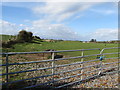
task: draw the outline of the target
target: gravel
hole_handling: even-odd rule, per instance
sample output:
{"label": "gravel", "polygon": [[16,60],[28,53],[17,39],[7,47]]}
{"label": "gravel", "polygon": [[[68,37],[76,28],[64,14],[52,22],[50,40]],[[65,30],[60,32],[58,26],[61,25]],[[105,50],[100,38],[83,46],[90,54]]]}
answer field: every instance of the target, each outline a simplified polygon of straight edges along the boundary
{"label": "gravel", "polygon": [[[89,80],[89,81],[78,84],[77,85],[75,84],[69,87],[74,88],[118,88],[118,73],[114,73],[116,74],[105,75],[98,77],[99,78]],[[83,73],[82,77],[79,75],[77,74],[81,74],[81,70],[78,70],[70,72],[60,74],[56,75],[54,75],[54,80],[62,79],[63,78],[67,77],[74,76],[74,77],[63,80],[61,80],[57,82],[55,82],[55,86],[64,85],[66,83],[68,83],[80,80],[82,79],[80,78],[85,79],[87,77],[89,77],[95,74],[98,74],[100,70],[99,71],[100,67],[99,65],[97,66],[86,68],[82,71]],[[9,67],[10,70],[12,70],[16,71],[18,69],[22,70],[20,71],[27,70],[36,69],[40,68],[51,67],[51,63],[49,62],[50,63],[36,64],[27,64],[23,66],[15,65]],[[29,72],[25,73],[22,77],[22,79],[28,78],[29,76],[29,78],[37,76],[47,75],[48,74],[52,74],[52,73],[51,69],[47,69],[49,70],[44,70]],[[34,80],[31,80],[27,81],[28,85],[36,85],[38,84],[47,82],[53,80],[53,76],[48,76],[50,77],[38,78]],[[79,64],[77,65],[72,65],[64,67],[55,68],[54,71],[54,73],[62,72],[71,70],[79,68],[81,68],[81,65]],[[84,63],[84,67],[87,66],[98,64],[100,63],[98,62],[90,62],[88,63]],[[118,65],[119,64],[115,64],[105,65],[105,63],[103,63],[103,67],[105,68],[110,67],[114,67]],[[96,70],[96,71],[89,73],[85,73],[90,71],[92,70]],[[107,71],[105,70],[107,69],[103,69],[103,72]],[[118,69],[113,69],[116,70]],[[13,78],[15,78],[14,76]],[[50,83],[49,85],[51,85]],[[79,76],[76,76],[77,75]]]}

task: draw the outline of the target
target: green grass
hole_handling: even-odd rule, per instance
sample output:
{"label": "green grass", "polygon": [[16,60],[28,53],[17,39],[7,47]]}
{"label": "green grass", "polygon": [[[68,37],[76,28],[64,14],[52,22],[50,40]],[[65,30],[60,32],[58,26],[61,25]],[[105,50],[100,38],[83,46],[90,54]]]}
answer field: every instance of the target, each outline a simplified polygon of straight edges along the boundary
{"label": "green grass", "polygon": [[9,35],[0,35],[0,41],[4,41],[3,42],[10,40],[8,39],[12,39],[16,37],[17,36]]}
{"label": "green grass", "polygon": [[[19,43],[14,45],[10,48],[2,48],[2,52],[33,52],[40,51],[44,51],[48,49],[61,50],[70,50],[85,49],[101,48],[100,49],[111,47],[118,47],[118,44],[111,43],[107,43],[105,46],[105,43],[83,43],[79,41],[65,41],[49,42],[40,42],[40,40],[36,40],[38,39],[34,40],[34,43]],[[81,51],[78,51],[74,52],[62,52],[58,54],[62,54],[66,57],[68,57],[73,56],[71,57],[77,56],[81,56]],[[99,54],[100,52],[100,50],[93,50],[89,51],[84,51],[85,56],[86,55],[95,54]],[[118,52],[118,49],[112,49],[110,50],[105,50],[104,53]],[[2,35],[2,40],[7,40],[10,36],[8,35]],[[111,55],[106,55],[109,56]],[[13,37],[15,37],[14,35]]]}
{"label": "green grass", "polygon": [[[19,43],[14,45],[10,48],[3,48],[2,51],[5,52],[28,52],[39,51],[43,51],[47,49],[63,50],[69,50],[84,49],[98,48],[102,49],[103,48],[114,47],[118,47],[118,44],[106,44],[106,47],[104,43],[83,43],[79,41],[65,41],[49,42],[40,42],[40,40],[36,40],[38,39],[34,40],[35,43]],[[10,39],[15,38],[15,36],[9,35],[0,35],[1,38],[2,36],[2,39],[0,40],[4,41],[8,41]]]}
{"label": "green grass", "polygon": [[11,52],[22,52],[37,51],[43,51],[47,49],[63,50],[70,50],[83,49],[87,49],[98,48],[102,49],[103,48],[114,47],[118,47],[118,44],[107,44],[107,45],[106,47],[104,43],[82,43],[78,41],[62,41],[60,42],[41,42],[40,44],[34,43],[21,43],[13,45],[13,48],[9,48],[8,51]]}
{"label": "green grass", "polygon": [[[33,52],[40,51],[44,51],[48,49],[61,50],[70,50],[85,49],[86,49],[100,48],[101,49],[111,47],[118,47],[118,44],[111,44],[111,43],[106,45],[106,47],[104,43],[84,43],[77,41],[61,41],[59,42],[40,42],[40,44],[36,43],[19,43],[12,46],[14,47],[10,48],[2,48],[2,51],[5,52]],[[58,54],[62,54],[67,57],[73,56],[72,57],[76,56],[80,56],[81,55],[81,51],[78,51],[74,52],[62,52]],[[100,50],[93,50],[89,51],[84,51],[85,56],[86,55],[95,54],[99,54],[100,52]],[[105,50],[104,53],[118,52],[118,49],[112,49],[110,50]],[[108,58],[110,55],[107,55]]]}

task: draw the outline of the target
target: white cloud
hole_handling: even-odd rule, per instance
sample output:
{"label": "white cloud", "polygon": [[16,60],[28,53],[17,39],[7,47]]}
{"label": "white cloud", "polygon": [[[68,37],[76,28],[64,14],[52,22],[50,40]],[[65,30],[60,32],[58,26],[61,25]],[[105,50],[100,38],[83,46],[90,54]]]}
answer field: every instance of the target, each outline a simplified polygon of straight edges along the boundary
{"label": "white cloud", "polygon": [[[84,38],[84,37],[80,35],[76,32],[71,29],[71,28],[66,26],[63,24],[51,24],[49,21],[45,20],[36,20],[38,21],[33,21],[31,26],[27,26],[23,24],[16,25],[9,22],[5,21],[0,22],[0,25],[1,23],[3,27],[2,30],[1,34],[4,34],[17,35],[20,30],[21,30],[20,28],[23,27],[25,27],[21,29],[24,29],[27,31],[33,32],[33,34],[41,37],[42,38],[53,39],[57,39],[72,40],[83,40]],[[19,27],[19,30],[18,29]]]}
{"label": "white cloud", "polygon": [[27,25],[22,24],[18,25],[21,27],[25,27]]}
{"label": "white cloud", "polygon": [[27,25],[21,24],[17,25],[13,23],[3,20],[0,20],[0,30],[1,28],[0,33],[1,34],[13,35],[17,35],[20,30],[24,29],[28,30],[29,29],[25,27],[27,27]]}
{"label": "white cloud", "polygon": [[[62,24],[51,24],[48,22],[43,21],[39,20],[38,21],[34,21],[32,26],[30,27],[26,27],[24,28],[25,30],[33,32],[34,35],[37,35],[41,37],[41,38],[56,39],[72,40],[88,40],[92,39],[103,40],[117,40],[118,38],[118,30],[116,29],[102,28],[104,29],[98,29],[94,32],[90,33],[92,34],[86,35],[80,35],[79,33],[75,32],[70,28]],[[20,30],[21,29],[17,29],[20,28],[20,25],[16,26],[18,25],[11,23],[7,21],[2,21],[1,19],[0,24],[0,28],[2,28],[2,32],[0,32],[0,34],[16,35],[17,35]]]}
{"label": "white cloud", "polygon": [[[59,23],[70,18],[79,18],[83,15],[79,15],[78,17],[71,17],[83,11],[88,9],[89,8],[94,4],[96,3],[80,3],[76,2],[72,3],[71,2],[67,3],[59,2],[47,2],[42,6],[37,6],[32,9],[35,14],[41,17],[41,15],[43,15],[42,19],[34,21],[33,20],[32,27],[28,29],[33,31],[35,35],[38,35],[42,37],[43,38],[57,39],[72,40],[84,40],[84,37],[80,35],[69,27],[64,24]],[[58,22],[55,24],[51,23],[53,22]]]}
{"label": "white cloud", "polygon": [[0,33],[1,34],[15,35],[17,34],[19,30],[18,31],[18,26],[16,24],[8,22],[9,21],[0,20],[0,29],[2,29]]}
{"label": "white cloud", "polygon": [[112,9],[108,10],[103,10],[95,9],[91,9],[90,11],[98,13],[104,15],[116,14],[117,13],[117,9],[116,11],[114,10],[110,10]]}
{"label": "white cloud", "polygon": [[91,38],[99,40],[117,40],[118,38],[118,30],[116,29],[111,29],[107,28],[109,29],[104,28],[106,29],[102,28],[104,29],[99,29],[94,32],[90,34],[90,38]]}
{"label": "white cloud", "polygon": [[[42,38],[56,39],[75,40],[86,40],[94,38],[98,40],[108,40],[117,39],[117,30],[115,29],[99,29],[92,33],[93,34],[87,35],[81,35],[73,30],[69,27],[65,25],[60,23],[61,22],[70,18],[74,18],[75,19],[79,18],[84,15],[80,13],[86,10],[87,10],[95,4],[97,3],[87,3],[69,2],[65,3],[59,2],[47,2],[41,6],[37,6],[33,8],[32,9],[35,14],[39,16],[44,15],[39,20],[33,21],[31,27],[29,27],[25,25],[22,24],[18,25],[18,26],[9,22],[5,21],[0,22],[1,25],[1,22],[3,27],[2,34],[10,34],[15,35],[13,34],[18,34],[19,30],[17,30],[21,27],[24,27],[25,30],[33,32],[34,35],[38,35]],[[105,11],[99,11],[101,10],[95,12],[102,13],[111,14],[115,12],[111,10]],[[55,24],[51,23],[53,22],[58,22]],[[29,20],[24,21],[27,22],[29,22]],[[78,16],[74,16],[77,14]],[[79,15],[78,14],[79,12]]]}
{"label": "white cloud", "polygon": [[[35,30],[40,30],[41,33],[44,33],[43,36],[49,38],[54,38],[52,39],[56,38],[69,39],[86,40],[94,38],[98,40],[111,40],[118,39],[118,34],[117,36],[118,32],[117,29],[108,29],[110,28],[106,29],[107,28],[103,29],[99,29],[94,32],[91,33],[93,34],[87,35],[81,35],[77,33],[77,34],[73,31],[75,30],[70,29],[69,27],[62,24],[51,24],[52,21],[54,21],[58,23],[59,23],[70,18],[74,18],[75,19],[79,18],[84,14],[80,13],[89,9],[94,5],[98,4],[100,3],[82,3],[74,2],[70,3],[72,2],[67,3],[57,2],[46,2],[46,4],[42,6],[38,6],[34,8],[33,9],[34,13],[38,15],[42,15],[40,14],[46,15],[43,18],[43,19],[36,21],[33,22],[33,27],[37,29]],[[92,9],[90,10],[98,13],[107,15],[116,13],[116,11],[110,9],[104,10],[100,10]],[[80,14],[79,16],[74,16],[77,15]],[[42,30],[44,31],[41,31]]]}
{"label": "white cloud", "polygon": [[44,6],[37,6],[32,9],[35,14],[39,16],[39,15],[43,14],[45,16],[42,18],[47,19],[48,19],[52,21],[60,22],[72,17],[73,19],[72,15],[73,16],[76,14],[86,10],[92,6],[92,5],[96,3],[86,3],[72,2],[65,3],[61,2],[46,2]]}
{"label": "white cloud", "polygon": [[43,21],[45,20],[37,20],[39,21],[35,21],[34,20],[33,25],[31,28],[27,29],[31,31],[35,34],[33,35],[37,35],[41,37],[41,38],[56,39],[72,40],[76,40],[81,39],[82,41],[82,37],[80,36],[70,28],[62,24],[51,24],[48,22]]}

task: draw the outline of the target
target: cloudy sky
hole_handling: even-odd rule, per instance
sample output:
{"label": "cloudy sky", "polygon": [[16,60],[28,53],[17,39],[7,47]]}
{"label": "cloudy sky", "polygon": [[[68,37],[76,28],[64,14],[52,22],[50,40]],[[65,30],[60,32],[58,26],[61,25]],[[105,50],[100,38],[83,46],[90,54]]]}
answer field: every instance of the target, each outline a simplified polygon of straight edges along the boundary
{"label": "cloudy sky", "polygon": [[84,40],[97,39],[98,41],[105,40],[116,40],[118,37],[118,3],[116,2],[48,2],[48,0],[43,1],[45,2],[4,2],[0,4],[2,8],[2,13],[0,16],[0,27],[2,27],[2,31],[0,33],[1,34],[17,35],[20,30],[25,29],[25,30],[33,32],[34,35],[37,35],[41,37],[41,38],[54,39],[74,40]]}

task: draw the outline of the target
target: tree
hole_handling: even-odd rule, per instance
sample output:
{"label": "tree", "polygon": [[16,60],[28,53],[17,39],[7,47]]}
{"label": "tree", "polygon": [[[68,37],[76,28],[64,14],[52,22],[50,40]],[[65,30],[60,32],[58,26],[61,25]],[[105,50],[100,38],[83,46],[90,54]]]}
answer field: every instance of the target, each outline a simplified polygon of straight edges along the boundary
{"label": "tree", "polygon": [[90,42],[96,42],[96,39],[91,39]]}
{"label": "tree", "polygon": [[19,32],[18,36],[17,40],[18,38],[18,41],[23,42],[31,42],[32,40],[33,33],[32,32],[28,32],[24,30],[23,30]]}
{"label": "tree", "polygon": [[28,40],[28,42],[31,42],[32,41],[33,33],[31,32],[27,32]]}

